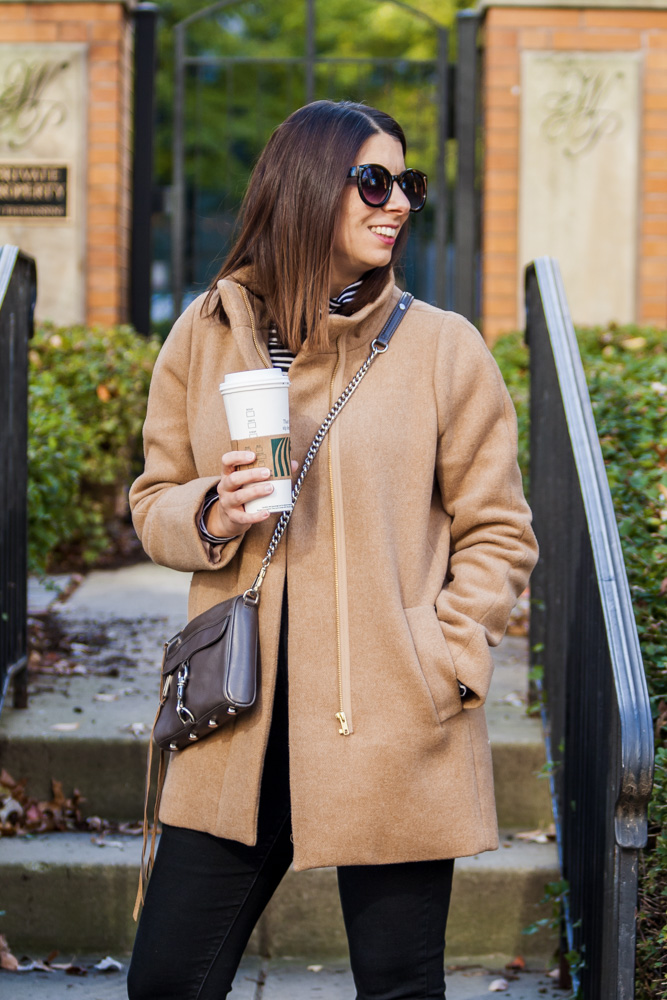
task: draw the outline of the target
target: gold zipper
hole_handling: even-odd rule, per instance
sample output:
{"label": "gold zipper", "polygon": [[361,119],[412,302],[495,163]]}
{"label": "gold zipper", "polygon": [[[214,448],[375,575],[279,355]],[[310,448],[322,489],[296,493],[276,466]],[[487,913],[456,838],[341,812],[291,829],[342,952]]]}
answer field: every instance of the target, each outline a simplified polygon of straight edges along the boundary
{"label": "gold zipper", "polygon": [[[336,614],[337,659],[339,698],[340,710],[334,715],[340,726],[339,735],[348,736],[350,732],[344,708],[342,670],[341,638],[339,592],[339,580],[338,559],[336,537],[336,520],[334,496],[331,439],[329,435],[327,439],[331,506],[332,516],[334,563],[334,574]],[[333,405],[333,386],[340,364],[341,357],[340,352],[340,334],[336,341],[337,357],[330,383],[329,400],[329,410]]]}
{"label": "gold zipper", "polygon": [[266,359],[260,348],[257,336],[253,312],[252,311],[248,299],[246,290],[244,286],[240,284],[237,285],[241,291],[250,320],[253,342],[256,349],[265,368],[272,368],[271,364]]}

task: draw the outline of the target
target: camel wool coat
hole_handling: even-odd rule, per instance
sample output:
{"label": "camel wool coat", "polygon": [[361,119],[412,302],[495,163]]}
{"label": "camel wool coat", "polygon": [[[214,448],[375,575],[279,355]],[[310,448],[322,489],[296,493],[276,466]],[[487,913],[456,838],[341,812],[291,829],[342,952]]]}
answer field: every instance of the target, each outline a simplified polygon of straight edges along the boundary
{"label": "camel wool coat", "polygon": [[[308,475],[285,536],[267,572],[260,601],[261,686],[255,707],[170,759],[160,812],[162,821],[253,845],[256,837],[260,785],[275,686],[283,588],[288,592],[289,754],[295,868],[416,861],[471,855],[498,847],[490,749],[483,707],[493,670],[489,647],[498,643],[536,559],[536,545],[517,467],[516,415],[498,369],[479,333],[463,318],[415,300],[385,353],[377,359],[330,431]],[[257,325],[256,337],[238,281],[225,278],[217,287],[227,322],[202,310],[203,297],[190,304],[167,338],[154,370],[144,431],[146,466],[130,492],[134,523],[147,554],[157,563],[193,574],[189,602],[190,618],[249,587],[257,574],[278,515],[223,545],[202,542],[197,525],[204,498],[220,479],[221,455],[232,448],[219,386],[226,373],[268,367],[267,318],[249,272],[240,272]],[[306,341],[289,370],[292,457],[301,464],[321,420],[363,362],[401,293],[390,280],[376,300],[349,316],[330,315],[328,348],[314,353]],[[461,702],[459,679],[472,693]]]}

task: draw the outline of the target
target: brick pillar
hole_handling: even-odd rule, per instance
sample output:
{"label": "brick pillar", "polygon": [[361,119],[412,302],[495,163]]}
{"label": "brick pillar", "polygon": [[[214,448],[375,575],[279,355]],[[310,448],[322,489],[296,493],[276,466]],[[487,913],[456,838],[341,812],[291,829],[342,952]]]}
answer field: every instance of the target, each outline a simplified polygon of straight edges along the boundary
{"label": "brick pillar", "polygon": [[[60,101],[69,126],[80,138],[80,152],[74,163],[65,146],[56,153],[64,125],[55,117],[47,119],[41,132],[16,149],[10,134],[11,124],[0,122],[0,168],[38,166],[50,160],[67,163],[70,181],[68,219],[42,221],[11,216],[11,212],[28,211],[27,207],[1,206],[5,198],[0,188],[0,230],[2,242],[16,242],[37,258],[39,287],[37,315],[64,323],[80,322],[112,324],[128,320],[128,299],[130,234],[132,29],[129,5],[116,0],[23,2],[0,1],[0,56],[3,60],[4,77],[0,75],[0,91],[10,85],[8,74],[60,60],[69,66],[42,89],[43,108]],[[72,269],[66,270],[73,292],[65,295],[58,285],[59,268],[72,253],[73,228],[77,230],[76,252],[80,252],[79,285]],[[62,255],[59,261],[58,232],[63,232]],[[44,225],[45,239],[40,239],[39,225]],[[76,82],[67,80],[69,72],[76,74]],[[53,142],[49,145],[48,130],[53,131]]]}
{"label": "brick pillar", "polygon": [[[667,8],[667,0],[646,0],[626,10],[618,3],[589,0],[586,6],[566,0],[531,5],[519,0],[489,0],[485,5],[484,39],[485,47],[484,94],[486,155],[484,181],[483,250],[483,329],[487,340],[523,325],[520,231],[525,234],[529,219],[521,230],[522,168],[526,161],[521,145],[537,138],[525,130],[525,119],[528,97],[521,90],[527,63],[523,53],[542,53],[547,58],[572,56],[573,64],[588,54],[612,58],[631,54],[636,63],[638,98],[636,135],[636,188],[633,193],[636,217],[632,261],[622,263],[622,277],[633,282],[630,316],[605,315],[602,302],[598,318],[594,304],[579,306],[585,322],[604,322],[614,318],[667,327]],[[575,260],[588,218],[585,210],[578,220],[570,220],[572,265],[582,275],[597,255]],[[605,95],[596,107],[613,106],[613,100]],[[615,280],[613,272],[608,274],[610,298]],[[546,235],[542,252],[553,253]],[[611,135],[611,115],[617,113],[610,110],[606,127]],[[602,189],[594,193],[603,199],[605,180],[601,180]],[[567,265],[561,241],[561,266]],[[574,322],[583,322],[573,307]],[[617,206],[609,202],[607,212],[614,212]],[[597,136],[595,143],[604,143],[607,138]],[[621,254],[628,248],[619,246],[619,267]],[[590,152],[583,150],[581,164]],[[557,215],[559,205],[549,207]]]}

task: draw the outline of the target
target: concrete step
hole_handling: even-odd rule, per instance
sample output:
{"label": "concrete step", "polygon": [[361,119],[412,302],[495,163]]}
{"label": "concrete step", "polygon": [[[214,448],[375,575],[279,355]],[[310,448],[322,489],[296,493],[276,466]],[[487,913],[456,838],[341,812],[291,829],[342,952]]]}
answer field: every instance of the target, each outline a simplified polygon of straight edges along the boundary
{"label": "concrete step", "polygon": [[[148,738],[158,698],[159,663],[163,639],[175,633],[185,617],[188,576],[144,563],[118,571],[92,573],[58,611],[68,632],[79,638],[77,673],[32,675],[28,710],[13,710],[9,698],[0,717],[0,764],[15,778],[27,778],[29,793],[42,800],[50,797],[50,778],[61,780],[67,795],[76,787],[85,798],[85,813],[113,820],[134,820],[141,817]],[[493,654],[496,668],[486,708],[493,754],[499,824],[504,827],[533,828],[551,822],[548,783],[535,777],[545,760],[540,720],[528,717],[520,700],[527,690],[527,639],[507,636]],[[48,600],[48,593],[33,590],[33,607]],[[70,732],[53,727],[75,726]]]}
{"label": "concrete step", "polygon": [[[262,959],[246,956],[233,983],[233,1000],[350,1000],[355,994],[353,979],[347,963],[317,962],[316,956],[309,960]],[[90,971],[85,978],[75,978],[62,972],[47,973],[41,972],[14,974],[0,972],[0,995],[7,1000],[92,1000],[127,1000],[125,983],[127,965],[124,961],[124,968],[119,974],[108,974]],[[446,970],[447,1000],[487,1000],[491,983],[501,976],[509,978],[508,985],[502,996],[511,1000],[553,1000],[564,995],[543,971],[527,971],[512,975],[501,967],[488,969],[478,966],[470,968]],[[85,967],[98,961],[100,956],[96,955],[93,960],[80,962]]]}
{"label": "concrete step", "polygon": [[[0,883],[3,887],[0,926],[15,953],[84,952],[100,951],[103,955],[130,950],[136,929],[131,916],[137,886],[140,838],[108,837],[105,847],[97,846],[88,834],[59,834],[0,839]],[[555,940],[545,931],[527,937],[521,931],[538,918],[551,915],[540,903],[546,883],[559,877],[555,846],[518,841],[507,833],[499,850],[457,861],[447,943],[448,963],[465,957],[484,964],[500,965],[517,954],[544,961],[554,950]],[[335,869],[321,869],[296,873],[290,870],[261,919],[250,943],[249,953],[279,956],[345,957],[347,949],[338,896]]]}

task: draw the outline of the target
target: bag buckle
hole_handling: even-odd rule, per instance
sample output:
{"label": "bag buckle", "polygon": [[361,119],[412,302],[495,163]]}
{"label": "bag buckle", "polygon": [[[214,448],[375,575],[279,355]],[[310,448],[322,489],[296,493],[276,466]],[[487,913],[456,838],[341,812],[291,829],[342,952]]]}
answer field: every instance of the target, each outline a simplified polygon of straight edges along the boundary
{"label": "bag buckle", "polygon": [[184,700],[185,692],[189,677],[189,661],[185,660],[179,668],[177,676],[177,699],[176,712],[180,720],[185,725],[196,723],[195,715],[185,706]]}

